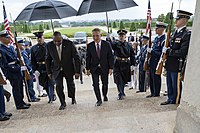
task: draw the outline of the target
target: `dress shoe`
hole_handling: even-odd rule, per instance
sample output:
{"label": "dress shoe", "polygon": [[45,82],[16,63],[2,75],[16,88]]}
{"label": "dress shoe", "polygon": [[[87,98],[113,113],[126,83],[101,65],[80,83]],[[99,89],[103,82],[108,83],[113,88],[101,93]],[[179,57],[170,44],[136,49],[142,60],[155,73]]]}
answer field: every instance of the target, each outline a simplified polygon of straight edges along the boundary
{"label": "dress shoe", "polygon": [[83,84],[83,81],[81,81],[81,84]]}
{"label": "dress shoe", "polygon": [[53,103],[53,101],[51,100],[49,100],[48,103]]}
{"label": "dress shoe", "polygon": [[31,106],[21,105],[23,106],[19,106],[18,105],[17,110],[20,109],[29,109],[30,107]]}
{"label": "dress shoe", "polygon": [[133,88],[134,87],[130,87],[129,90],[132,90]]}
{"label": "dress shoe", "polygon": [[159,105],[165,105],[172,104],[168,101],[164,101],[166,102],[163,102]]}
{"label": "dress shoe", "polygon": [[10,117],[4,115],[0,115],[0,121],[5,121],[10,119]]}
{"label": "dress shoe", "polygon": [[39,102],[41,100],[38,98],[34,98],[36,99],[31,100],[31,102]]}
{"label": "dress shoe", "polygon": [[104,98],[104,102],[108,101],[108,99],[106,95]]}
{"label": "dress shoe", "polygon": [[26,102],[22,103],[26,106],[29,106],[30,108],[31,104],[29,103],[24,103]]}
{"label": "dress shoe", "polygon": [[147,95],[146,98],[150,98],[154,96],[152,95]]}
{"label": "dress shoe", "polygon": [[55,94],[53,96],[53,101],[56,101],[57,98]]}
{"label": "dress shoe", "polygon": [[2,114],[5,116],[10,117],[12,116],[12,113],[11,113],[6,112]]}
{"label": "dress shoe", "polygon": [[47,97],[47,94],[44,93],[43,95],[38,95],[38,97]]}
{"label": "dress shoe", "polygon": [[76,99],[74,98],[72,98],[72,104],[77,104]]}
{"label": "dress shoe", "polygon": [[118,96],[117,100],[123,100],[125,98],[122,96]]}
{"label": "dress shoe", "polygon": [[140,93],[144,91],[136,91],[136,93]]}
{"label": "dress shoe", "polygon": [[102,105],[102,101],[97,101],[95,105],[96,106],[101,106]]}
{"label": "dress shoe", "polygon": [[66,103],[65,103],[59,107],[59,110],[64,110],[66,107]]}

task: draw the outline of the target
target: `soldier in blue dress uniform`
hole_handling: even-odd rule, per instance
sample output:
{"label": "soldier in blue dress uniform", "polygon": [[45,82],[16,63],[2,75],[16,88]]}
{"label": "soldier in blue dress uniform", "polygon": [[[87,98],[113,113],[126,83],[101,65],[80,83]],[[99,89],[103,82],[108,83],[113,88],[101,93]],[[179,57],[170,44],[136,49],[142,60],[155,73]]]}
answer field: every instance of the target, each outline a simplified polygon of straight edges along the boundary
{"label": "soldier in blue dress uniform", "polygon": [[144,64],[146,57],[147,53],[147,49],[149,40],[149,37],[147,35],[143,35],[141,38],[142,44],[143,45],[140,49],[140,52],[137,58],[138,58],[139,64],[139,91],[136,91],[136,93],[142,92],[146,92],[145,83],[145,75],[146,71],[144,69]]}
{"label": "soldier in blue dress uniform", "polygon": [[163,47],[163,53],[165,53],[167,54],[167,58],[165,66],[166,67],[167,75],[167,86],[168,100],[162,103],[161,104],[161,105],[174,104],[179,104],[180,102],[181,93],[182,89],[182,84],[180,79],[181,73],[185,63],[184,63],[186,59],[188,52],[189,45],[191,33],[192,32],[188,30],[186,26],[190,17],[192,14],[192,13],[185,11],[181,10],[177,10],[177,15],[175,23],[176,29],[174,33],[172,35],[170,39],[170,44],[169,48]]}
{"label": "soldier in blue dress uniform", "polygon": [[17,57],[17,54],[14,49],[10,44],[9,46],[10,40],[9,35],[7,31],[5,30],[0,32],[0,42],[1,40],[0,51],[2,56],[1,63],[1,68],[6,78],[7,79],[9,80],[12,87],[12,91],[14,98],[15,104],[17,109],[28,109],[31,105],[32,104],[25,103],[23,100],[24,95],[23,94],[23,85],[21,67],[19,63],[19,61]]}
{"label": "soldier in blue dress uniform", "polygon": [[167,26],[167,24],[162,22],[157,22],[156,25],[156,34],[158,35],[155,39],[152,48],[147,48],[147,53],[148,51],[151,55],[150,62],[149,60],[150,72],[150,90],[151,94],[146,97],[148,98],[152,97],[156,97],[160,96],[161,84],[161,75],[157,75],[155,74],[158,63],[160,59],[162,53],[162,49],[165,44],[166,34],[165,36],[164,32]]}

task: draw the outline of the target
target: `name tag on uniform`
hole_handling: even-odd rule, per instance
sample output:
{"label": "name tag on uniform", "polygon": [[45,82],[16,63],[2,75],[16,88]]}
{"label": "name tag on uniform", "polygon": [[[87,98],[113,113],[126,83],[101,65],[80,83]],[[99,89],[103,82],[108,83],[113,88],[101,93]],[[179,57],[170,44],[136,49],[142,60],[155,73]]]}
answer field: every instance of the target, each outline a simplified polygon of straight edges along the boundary
{"label": "name tag on uniform", "polygon": [[175,41],[175,43],[181,43],[181,38],[176,38]]}

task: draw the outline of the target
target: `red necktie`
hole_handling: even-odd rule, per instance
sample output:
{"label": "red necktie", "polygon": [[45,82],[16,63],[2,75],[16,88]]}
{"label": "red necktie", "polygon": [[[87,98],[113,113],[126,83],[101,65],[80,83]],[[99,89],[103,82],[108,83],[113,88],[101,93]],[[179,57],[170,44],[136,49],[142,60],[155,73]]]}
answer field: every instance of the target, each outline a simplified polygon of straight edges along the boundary
{"label": "red necktie", "polygon": [[98,43],[97,44],[97,54],[100,59],[100,47]]}

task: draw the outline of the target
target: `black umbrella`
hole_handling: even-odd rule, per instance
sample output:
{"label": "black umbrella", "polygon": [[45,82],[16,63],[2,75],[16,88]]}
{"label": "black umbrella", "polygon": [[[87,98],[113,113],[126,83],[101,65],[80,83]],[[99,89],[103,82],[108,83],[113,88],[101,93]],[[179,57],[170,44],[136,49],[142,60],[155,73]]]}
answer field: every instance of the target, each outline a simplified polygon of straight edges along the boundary
{"label": "black umbrella", "polygon": [[51,19],[52,28],[53,28],[52,19],[60,19],[72,16],[76,16],[77,12],[75,9],[66,3],[60,1],[48,0],[43,0],[45,1],[41,1],[33,3],[24,8],[20,14],[18,16],[15,21],[19,21],[21,20],[26,21],[43,20]]}
{"label": "black umbrella", "polygon": [[108,17],[107,12],[110,11],[123,9],[131,7],[138,6],[133,0],[83,0],[83,1],[80,7],[79,8],[77,15],[81,15],[89,13],[95,13],[102,12],[106,12],[106,16],[108,31],[109,33],[108,21]]}

